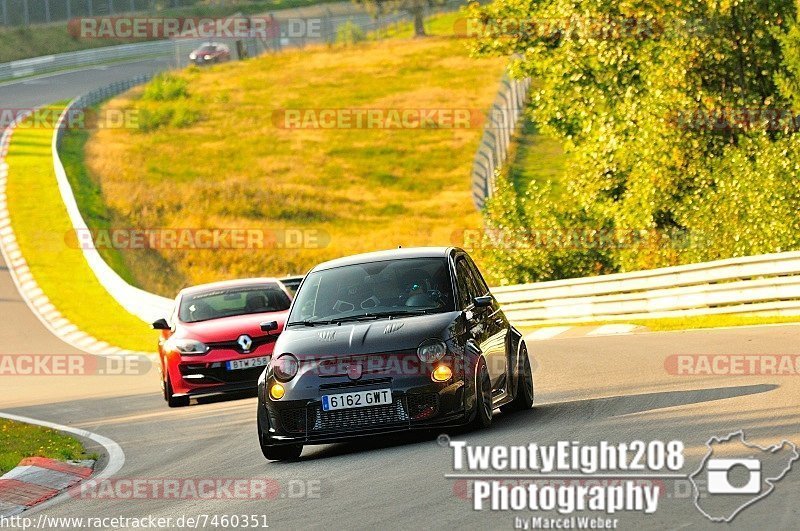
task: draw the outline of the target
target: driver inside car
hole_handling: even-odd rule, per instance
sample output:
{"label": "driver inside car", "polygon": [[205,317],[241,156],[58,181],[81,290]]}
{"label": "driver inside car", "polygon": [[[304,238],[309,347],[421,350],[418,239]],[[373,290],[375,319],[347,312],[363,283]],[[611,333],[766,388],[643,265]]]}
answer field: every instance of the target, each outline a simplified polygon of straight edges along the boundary
{"label": "driver inside car", "polygon": [[405,306],[428,308],[438,307],[441,303],[435,297],[439,292],[432,289],[432,280],[429,274],[421,269],[412,269],[403,276],[403,284],[408,295],[405,302]]}

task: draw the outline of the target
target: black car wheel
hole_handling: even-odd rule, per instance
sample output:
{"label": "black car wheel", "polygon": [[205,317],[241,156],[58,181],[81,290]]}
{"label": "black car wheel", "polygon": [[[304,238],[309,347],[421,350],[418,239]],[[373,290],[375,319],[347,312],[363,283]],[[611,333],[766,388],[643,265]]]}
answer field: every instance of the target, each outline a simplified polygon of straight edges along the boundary
{"label": "black car wheel", "polygon": [[484,358],[480,358],[476,370],[475,405],[476,410],[475,417],[473,421],[473,427],[477,429],[488,428],[492,422],[492,390],[491,381]]}
{"label": "black car wheel", "polygon": [[188,406],[190,402],[190,398],[187,396],[183,396],[177,397],[173,395],[173,389],[170,381],[169,374],[167,374],[165,382],[164,391],[165,398],[167,402],[169,407],[175,408]]}
{"label": "black car wheel", "polygon": [[512,402],[500,408],[503,411],[518,411],[533,408],[534,394],[532,370],[526,346],[523,344],[520,348],[520,358],[518,370],[518,378],[519,378],[516,395]]}
{"label": "black car wheel", "polygon": [[299,459],[303,449],[303,445],[299,444],[280,446],[266,446],[265,439],[261,426],[266,424],[265,419],[266,414],[262,405],[259,404],[258,417],[258,431],[259,443],[262,453],[266,459],[273,461],[287,461]]}

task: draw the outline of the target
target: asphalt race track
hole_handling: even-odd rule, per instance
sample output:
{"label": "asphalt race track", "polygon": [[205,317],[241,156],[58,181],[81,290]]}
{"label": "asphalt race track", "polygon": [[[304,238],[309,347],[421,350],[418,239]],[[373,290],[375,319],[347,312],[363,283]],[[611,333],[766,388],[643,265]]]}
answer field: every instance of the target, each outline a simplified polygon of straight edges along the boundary
{"label": "asphalt race track", "polygon": [[[269,463],[260,455],[255,432],[256,399],[251,396],[211,401],[176,410],[167,408],[159,393],[155,369],[139,376],[21,376],[0,378],[0,411],[81,428],[111,438],[122,446],[127,458],[117,478],[271,478],[280,489],[271,500],[134,499],[130,500],[69,499],[40,511],[52,517],[155,516],[263,514],[272,529],[430,528],[511,529],[515,516],[530,517],[531,512],[474,511],[458,480],[444,478],[452,469],[452,451],[437,444],[437,433],[397,436],[306,448],[299,463]],[[706,453],[706,441],[742,429],[750,441],[765,445],[785,440],[800,442],[800,387],[797,376],[675,376],[664,370],[666,357],[676,354],[800,354],[800,326],[791,325],[550,340],[528,343],[535,365],[537,408],[528,412],[506,415],[496,412],[494,427],[487,431],[450,433],[451,437],[475,444],[498,445],[579,441],[682,440],[686,445],[686,475],[695,470]],[[66,73],[0,86],[0,99],[4,106],[29,107],[71,97],[107,83],[162,68],[165,64],[151,60]],[[69,354],[77,351],[53,338],[25,306],[10,279],[5,264],[0,264],[0,354]],[[740,513],[733,522],[736,529],[793,529],[800,517],[800,470],[793,470],[778,484],[774,493]],[[706,520],[675,480],[665,480],[666,494],[654,515],[618,514],[621,528],[703,529],[723,526]],[[316,494],[306,497],[300,491],[310,487]]]}

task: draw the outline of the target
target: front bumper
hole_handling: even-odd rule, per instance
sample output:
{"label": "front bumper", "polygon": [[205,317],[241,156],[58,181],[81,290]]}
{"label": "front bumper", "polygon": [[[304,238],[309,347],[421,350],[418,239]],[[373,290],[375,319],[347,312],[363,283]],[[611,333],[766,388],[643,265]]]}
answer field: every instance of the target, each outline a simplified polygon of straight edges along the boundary
{"label": "front bumper", "polygon": [[166,361],[173,389],[173,396],[193,396],[208,395],[256,389],[259,377],[266,367],[265,365],[245,369],[227,370],[227,362],[252,358],[271,358],[273,344],[268,344],[260,347],[250,354],[243,355],[231,350],[221,349],[216,349],[203,356],[179,356],[172,352]]}
{"label": "front bumper", "polygon": [[[318,391],[318,397],[310,399],[274,401],[265,396],[266,388],[262,386],[259,396],[259,407],[266,410],[260,427],[266,445],[301,444],[320,444],[379,434],[462,425],[468,420],[464,404],[465,385],[463,379],[440,384],[420,378],[412,385],[399,386],[393,378],[377,378],[361,382],[323,385]],[[391,388],[393,400],[391,404],[329,411],[322,411],[321,395],[373,390]]]}

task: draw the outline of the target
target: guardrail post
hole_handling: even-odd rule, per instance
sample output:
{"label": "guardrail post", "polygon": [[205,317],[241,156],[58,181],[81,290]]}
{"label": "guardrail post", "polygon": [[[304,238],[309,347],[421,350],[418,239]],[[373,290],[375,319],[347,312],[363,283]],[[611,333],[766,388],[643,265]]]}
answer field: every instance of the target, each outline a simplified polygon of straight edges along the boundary
{"label": "guardrail post", "polygon": [[29,9],[28,0],[23,0],[23,22],[26,27],[30,24],[29,15]]}
{"label": "guardrail post", "polygon": [[50,4],[50,0],[44,0],[45,14],[45,18],[47,23],[51,22]]}

